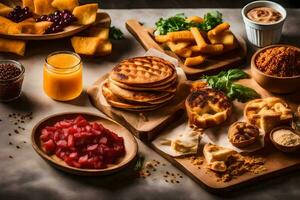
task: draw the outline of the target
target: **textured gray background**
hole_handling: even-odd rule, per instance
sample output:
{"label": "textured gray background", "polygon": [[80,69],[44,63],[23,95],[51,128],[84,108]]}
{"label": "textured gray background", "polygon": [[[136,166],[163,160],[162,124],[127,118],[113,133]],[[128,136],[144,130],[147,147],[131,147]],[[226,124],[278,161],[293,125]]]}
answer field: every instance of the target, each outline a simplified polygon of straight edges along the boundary
{"label": "textured gray background", "polygon": [[[3,121],[0,124],[1,135],[0,146],[0,199],[6,200],[13,199],[28,199],[32,200],[39,199],[101,199],[224,199],[224,195],[214,195],[207,192],[185,175],[181,183],[174,185],[165,183],[159,174],[146,180],[134,178],[130,169],[124,171],[116,175],[104,177],[79,177],[68,175],[53,168],[41,159],[33,150],[30,143],[30,132],[35,123],[47,115],[67,111],[86,111],[100,113],[91,106],[85,93],[75,100],[70,102],[59,102],[51,100],[42,91],[42,69],[45,56],[53,51],[71,49],[69,39],[49,41],[28,42],[26,56],[22,58],[6,54],[1,54],[0,59],[17,59],[25,66],[26,71],[22,97],[18,100],[9,104],[0,103],[0,117]],[[122,29],[126,36],[126,40],[114,42],[113,54],[107,57],[94,59],[84,59],[84,84],[85,88],[93,83],[97,78],[110,70],[114,64],[124,58],[141,55],[145,52],[136,40],[125,30],[124,21],[130,18],[135,18],[143,22],[148,26],[153,26],[154,22],[161,16],[165,17],[184,12],[188,15],[202,15],[208,10],[202,9],[179,9],[157,10],[149,9],[147,10],[105,10],[111,15],[113,24]],[[229,197],[240,199],[299,199],[300,195],[299,185],[300,181],[300,172],[296,171],[279,177],[273,178],[245,188],[237,192],[230,193]],[[299,45],[300,10],[288,10],[288,17],[284,29],[282,42]],[[27,130],[18,135],[14,134],[10,138],[7,134],[14,131],[14,125],[7,117],[10,112],[28,112],[33,110],[34,118],[24,126]],[[230,22],[233,31],[245,37],[244,27],[239,9],[219,9],[223,12],[225,20]],[[146,160],[155,159],[169,163],[139,141],[140,152],[146,156]],[[168,164],[162,169],[162,173],[167,170],[181,173],[172,166]],[[22,146],[17,150],[16,145]],[[8,145],[11,141],[15,145]],[[10,160],[9,155],[15,157]],[[22,141],[27,141],[26,145]]]}

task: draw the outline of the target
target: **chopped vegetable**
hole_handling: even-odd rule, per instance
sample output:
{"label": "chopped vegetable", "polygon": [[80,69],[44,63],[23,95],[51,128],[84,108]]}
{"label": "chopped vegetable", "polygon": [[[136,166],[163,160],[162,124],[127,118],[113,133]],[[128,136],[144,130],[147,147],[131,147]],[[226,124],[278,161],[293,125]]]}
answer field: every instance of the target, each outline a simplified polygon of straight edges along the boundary
{"label": "chopped vegetable", "polygon": [[219,74],[211,76],[205,76],[203,77],[206,81],[210,87],[220,90],[226,93],[228,97],[232,100],[236,99],[241,102],[246,102],[252,99],[259,98],[260,96],[256,91],[248,87],[238,84],[232,82],[241,79],[248,78],[248,74],[243,71],[239,69],[230,69],[232,70],[225,71],[221,71]]}
{"label": "chopped vegetable", "polygon": [[221,13],[218,11],[211,11],[204,15],[204,21],[201,25],[200,28],[205,31],[208,31],[212,29],[219,24],[222,23],[222,13]]}
{"label": "chopped vegetable", "polygon": [[119,40],[124,38],[123,33],[120,29],[115,27],[116,26],[112,26],[111,28],[110,26],[109,36],[110,38],[115,40]]}
{"label": "chopped vegetable", "polygon": [[195,23],[197,22],[187,20],[187,18],[183,13],[177,14],[174,16],[170,17],[166,19],[161,18],[155,23],[156,27],[155,35],[164,35],[170,32],[182,31],[183,30],[188,30],[192,27],[196,27],[202,30],[207,31],[211,30],[213,28],[219,24],[222,23],[222,15],[220,12],[216,11],[212,11],[204,15],[204,21],[201,23]]}

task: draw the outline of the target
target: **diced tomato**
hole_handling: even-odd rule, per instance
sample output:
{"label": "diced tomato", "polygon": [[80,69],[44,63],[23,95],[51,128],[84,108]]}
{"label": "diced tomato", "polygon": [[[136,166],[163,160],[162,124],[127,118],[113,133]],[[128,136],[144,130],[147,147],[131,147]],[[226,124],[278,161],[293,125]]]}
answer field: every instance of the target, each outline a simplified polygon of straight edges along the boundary
{"label": "diced tomato", "polygon": [[48,141],[43,143],[43,147],[44,147],[46,152],[49,153],[51,153],[55,151],[56,146],[53,140],[51,139],[49,140]]}
{"label": "diced tomato", "polygon": [[72,135],[68,135],[68,139],[67,146],[69,147],[73,147],[74,145],[74,136]]}
{"label": "diced tomato", "polygon": [[105,168],[109,164],[114,163],[117,158],[125,155],[125,150],[123,138],[114,133],[108,129],[104,128],[102,124],[96,123],[90,123],[80,115],[74,119],[63,120],[54,124],[53,126],[48,126],[41,131],[40,139],[43,147],[47,153],[55,153],[57,157],[61,158],[67,164],[74,167],[83,168]]}

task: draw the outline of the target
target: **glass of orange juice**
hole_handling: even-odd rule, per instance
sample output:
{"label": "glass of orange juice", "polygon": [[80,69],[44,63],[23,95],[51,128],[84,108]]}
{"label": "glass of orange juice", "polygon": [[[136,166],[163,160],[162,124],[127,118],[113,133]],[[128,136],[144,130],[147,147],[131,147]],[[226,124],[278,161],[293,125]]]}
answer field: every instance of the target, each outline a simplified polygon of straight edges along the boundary
{"label": "glass of orange juice", "polygon": [[53,99],[61,101],[66,101],[71,100],[77,97],[81,94],[82,90],[82,63],[81,59],[79,55],[73,52],[67,51],[59,51],[49,54],[45,60],[44,69],[44,82],[43,84],[45,93]]}

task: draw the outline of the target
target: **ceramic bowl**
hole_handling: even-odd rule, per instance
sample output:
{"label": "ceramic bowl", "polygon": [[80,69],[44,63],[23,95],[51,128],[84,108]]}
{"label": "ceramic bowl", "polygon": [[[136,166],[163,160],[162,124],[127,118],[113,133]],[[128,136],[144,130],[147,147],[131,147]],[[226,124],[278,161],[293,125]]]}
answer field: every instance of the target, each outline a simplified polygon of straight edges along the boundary
{"label": "ceramic bowl", "polygon": [[299,90],[300,90],[300,75],[291,77],[280,77],[266,74],[260,71],[256,66],[255,61],[258,55],[262,52],[269,48],[280,46],[291,47],[297,48],[300,51],[299,47],[295,47],[290,45],[271,45],[257,51],[252,57],[251,62],[251,72],[252,76],[257,83],[262,87],[268,91],[274,93],[281,94],[285,94],[295,92]]}
{"label": "ceramic bowl", "polygon": [[298,150],[300,150],[300,145],[295,146],[291,146],[291,147],[281,145],[274,141],[273,136],[274,132],[280,129],[287,129],[293,131],[296,135],[297,133],[290,127],[286,126],[283,126],[275,128],[270,132],[269,136],[271,141],[275,147],[279,150],[283,152],[288,152],[286,153],[294,152]]}
{"label": "ceramic bowl", "polygon": [[[255,1],[246,5],[242,10],[242,14],[243,20],[245,24],[246,31],[249,42],[258,47],[263,47],[272,44],[278,43],[280,40],[282,32],[283,25],[286,18],[287,14],[286,10],[280,5],[274,2],[270,1]],[[282,17],[280,20],[273,23],[263,23],[255,22],[249,19],[247,16],[248,11],[258,7],[269,7],[274,9],[281,13]]]}

